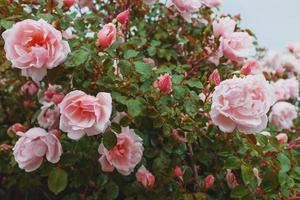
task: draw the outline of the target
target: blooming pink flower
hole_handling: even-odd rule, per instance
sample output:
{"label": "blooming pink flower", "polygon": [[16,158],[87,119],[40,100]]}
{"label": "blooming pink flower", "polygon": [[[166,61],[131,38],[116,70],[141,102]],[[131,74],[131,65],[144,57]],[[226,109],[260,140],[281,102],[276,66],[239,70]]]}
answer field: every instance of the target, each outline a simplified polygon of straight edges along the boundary
{"label": "blooming pink flower", "polygon": [[255,59],[247,59],[241,69],[241,71],[244,75],[248,75],[250,74],[254,75],[257,74],[261,74],[262,72],[262,67],[260,63]]}
{"label": "blooming pink flower", "polygon": [[61,92],[62,88],[61,86],[57,85],[53,85],[49,84],[49,86],[46,91],[45,91],[41,100],[41,103],[44,104],[45,102],[50,103],[52,102],[53,103],[57,105],[58,104],[63,100],[65,95]]}
{"label": "blooming pink flower", "polygon": [[155,183],[155,176],[150,172],[142,165],[138,170],[136,173],[136,177],[138,182],[142,183],[144,186],[144,187],[148,188],[152,187]]}
{"label": "blooming pink flower", "polygon": [[221,78],[219,73],[217,69],[215,69],[210,75],[208,79],[209,81],[210,82],[214,84],[215,85],[219,85],[221,81]]}
{"label": "blooming pink flower", "polygon": [[286,102],[277,102],[277,103],[273,105],[269,118],[270,122],[276,126],[277,126],[278,130],[287,129],[291,129],[289,128],[293,127],[293,120],[297,118],[297,110],[295,106],[290,103]]}
{"label": "blooming pink flower", "polygon": [[22,124],[18,123],[16,123],[12,125],[8,130],[8,132],[13,132],[14,133],[21,132],[25,132],[26,129],[25,128]]}
{"label": "blooming pink flower", "polygon": [[253,43],[253,39],[248,33],[244,32],[235,32],[230,35],[225,37],[221,37],[220,41],[221,43],[221,48],[224,56],[230,60],[238,62],[243,60],[243,58],[245,58],[254,54],[255,50]]}
{"label": "blooming pink flower", "polygon": [[142,143],[142,139],[137,135],[135,133],[133,129],[129,129],[129,127],[122,127],[121,133],[117,135],[117,142],[116,146],[109,150],[104,147],[103,143],[100,144],[98,151],[102,155],[99,160],[102,170],[106,172],[112,172],[116,168],[117,171],[123,175],[128,175],[133,172],[135,167],[141,160],[143,153],[144,149]]}
{"label": "blooming pink flower", "polygon": [[220,0],[201,0],[201,3],[210,8],[212,8],[220,6],[221,3]]}
{"label": "blooming pink flower", "polygon": [[60,159],[61,154],[62,156],[62,147],[59,141],[54,134],[50,134],[43,129],[39,128],[32,128],[25,133],[21,132],[17,132],[21,137],[16,143],[13,149],[13,153],[16,161],[21,169],[25,169],[26,172],[30,172],[35,170],[42,164],[43,158],[46,155],[47,160],[52,163],[57,163]]}
{"label": "blooming pink flower", "polygon": [[174,175],[177,177],[182,177],[183,176],[183,172],[179,166],[176,166],[174,170]]}
{"label": "blooming pink flower", "polygon": [[209,189],[213,186],[215,179],[213,175],[210,175],[206,176],[204,181],[205,185],[205,188],[208,189]]}
{"label": "blooming pink flower", "polygon": [[154,87],[159,89],[163,94],[170,94],[172,91],[172,82],[171,77],[170,75],[166,73],[167,74],[162,75],[155,81],[153,85]]}
{"label": "blooming pink flower", "polygon": [[29,19],[27,19],[17,23],[11,28],[2,33],[2,36],[5,42],[4,48],[5,50],[7,59],[12,62],[12,67],[18,68],[22,70],[22,75],[27,77],[31,77],[35,82],[41,81],[46,74],[48,69],[54,68],[61,64],[66,59],[68,54],[70,50],[68,43],[62,39],[61,32],[57,30],[51,25],[42,19],[37,21]]}
{"label": "blooming pink flower", "polygon": [[212,107],[210,113],[213,123],[219,127],[223,132],[232,132],[236,127],[241,132],[246,134],[259,132],[266,128],[267,122],[268,120],[266,115],[274,101],[274,93],[273,88],[265,79],[263,75],[250,75],[243,78],[235,78],[226,80],[221,82],[219,86],[216,87],[212,95]]}
{"label": "blooming pink flower", "polygon": [[84,136],[86,134],[89,136],[100,134],[100,133],[105,131],[110,122],[109,120],[111,115],[112,109],[112,103],[111,94],[102,92],[98,93],[96,97],[87,94],[81,91],[77,90],[71,92],[64,97],[63,101],[59,105],[61,117],[60,118],[60,124],[59,126],[61,130],[68,133],[68,137],[72,139],[77,140]]}
{"label": "blooming pink flower", "polygon": [[43,106],[42,105],[41,111],[38,116],[37,119],[39,124],[42,128],[51,129],[58,128],[59,118],[59,108],[56,106],[49,104],[47,106],[47,104]]}
{"label": "blooming pink flower", "polygon": [[277,100],[288,100],[292,98],[296,98],[299,97],[299,83],[295,78],[291,78],[289,79],[280,79],[276,82],[274,84],[275,91],[275,95]]}
{"label": "blooming pink flower", "polygon": [[104,25],[102,29],[98,32],[97,36],[98,36],[97,44],[100,46],[107,48],[111,46],[115,41],[117,36],[117,31],[115,25],[111,23]]}
{"label": "blooming pink flower", "polygon": [[21,88],[21,91],[24,93],[26,93],[30,95],[31,96],[35,95],[37,92],[39,88],[36,83],[35,83],[31,81],[27,81]]}
{"label": "blooming pink flower", "polygon": [[283,144],[287,142],[288,141],[288,137],[287,134],[283,133],[281,133],[277,135],[276,138],[280,144]]}
{"label": "blooming pink flower", "polygon": [[227,183],[228,187],[232,189],[238,186],[239,185],[237,181],[236,177],[232,171],[233,170],[227,169],[226,178]]}
{"label": "blooming pink flower", "polygon": [[122,12],[117,15],[116,19],[119,23],[123,25],[123,24],[127,23],[127,22],[129,18],[129,10],[128,9]]}
{"label": "blooming pink flower", "polygon": [[300,62],[294,55],[290,54],[287,54],[280,56],[280,60],[279,58],[280,63],[279,67],[276,72],[279,73],[286,71],[287,72],[293,72],[300,73]]}
{"label": "blooming pink flower", "polygon": [[225,36],[223,37],[229,36],[233,33],[235,29],[236,23],[234,20],[229,17],[224,17],[226,18],[221,18],[217,20],[213,21],[213,32],[215,37],[216,37]]}
{"label": "blooming pink flower", "polygon": [[200,0],[168,0],[166,4],[167,7],[175,6],[175,8],[179,11],[182,16],[186,21],[191,22],[192,14],[198,11],[201,6],[201,4]]}
{"label": "blooming pink flower", "polygon": [[287,45],[287,49],[292,53],[295,53],[300,51],[300,44],[298,43],[293,42],[289,42]]}

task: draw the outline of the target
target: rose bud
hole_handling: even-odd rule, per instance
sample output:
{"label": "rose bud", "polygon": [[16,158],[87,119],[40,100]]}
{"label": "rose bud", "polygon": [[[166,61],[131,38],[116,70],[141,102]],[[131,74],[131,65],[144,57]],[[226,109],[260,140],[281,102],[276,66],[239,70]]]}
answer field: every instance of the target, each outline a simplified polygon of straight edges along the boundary
{"label": "rose bud", "polygon": [[25,128],[22,124],[18,123],[16,123],[12,125],[8,130],[8,132],[12,132],[16,134],[18,132],[25,132]]}
{"label": "rose bud", "polygon": [[287,134],[283,133],[281,133],[276,136],[276,137],[279,143],[282,144],[286,143],[288,141],[288,137]]}
{"label": "rose bud", "polygon": [[226,179],[228,187],[232,189],[238,186],[239,185],[236,178],[235,174],[229,169],[227,169]]}
{"label": "rose bud", "polygon": [[208,189],[209,189],[213,186],[214,182],[215,179],[213,175],[209,175],[205,177],[205,188]]}
{"label": "rose bud", "polygon": [[155,88],[160,89],[158,90],[164,94],[170,94],[172,91],[172,85],[171,76],[167,73],[163,75],[162,75],[155,81],[153,85]]}
{"label": "rose bud", "polygon": [[143,184],[145,186],[143,187],[149,188],[153,186],[155,182],[155,178],[151,172],[150,172],[142,165],[138,170],[136,174],[137,181]]}
{"label": "rose bud", "polygon": [[117,31],[115,25],[111,23],[104,25],[104,27],[98,32],[97,37],[98,35],[97,44],[100,46],[107,48],[111,46],[115,41],[117,36]]}
{"label": "rose bud", "polygon": [[66,8],[70,8],[72,6],[76,3],[76,0],[64,0],[63,2],[63,6]]}
{"label": "rose bud", "polygon": [[126,22],[127,24],[127,22],[129,18],[129,10],[128,9],[122,12],[117,15],[116,19],[120,24],[124,25]]}
{"label": "rose bud", "polygon": [[39,88],[33,81],[29,81],[27,82],[21,87],[21,91],[26,94],[29,94],[31,96],[35,95],[37,92]]}
{"label": "rose bud", "polygon": [[213,83],[215,85],[219,85],[221,81],[220,75],[217,69],[215,69],[211,74],[208,79],[210,83]]}
{"label": "rose bud", "polygon": [[5,152],[10,151],[8,150],[12,147],[10,145],[6,144],[1,144],[0,146],[0,150]]}
{"label": "rose bud", "polygon": [[177,177],[182,177],[183,176],[183,172],[179,166],[176,166],[174,170],[174,175]]}

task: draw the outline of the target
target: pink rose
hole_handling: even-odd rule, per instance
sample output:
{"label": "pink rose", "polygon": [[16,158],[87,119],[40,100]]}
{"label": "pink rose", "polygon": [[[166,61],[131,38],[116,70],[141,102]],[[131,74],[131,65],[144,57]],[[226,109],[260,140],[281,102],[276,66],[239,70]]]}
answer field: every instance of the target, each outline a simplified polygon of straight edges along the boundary
{"label": "pink rose", "polygon": [[144,149],[142,143],[142,139],[137,135],[135,133],[133,129],[129,129],[129,127],[122,127],[121,133],[117,135],[117,142],[116,146],[109,150],[104,147],[103,143],[100,144],[98,152],[102,155],[99,160],[102,170],[106,172],[112,172],[116,168],[117,171],[123,175],[128,175],[133,172],[135,167],[141,160],[143,153]]}
{"label": "pink rose", "polygon": [[37,118],[39,125],[43,128],[48,129],[46,128],[51,129],[58,128],[59,118],[59,108],[56,106],[49,104],[50,105],[46,105],[42,106],[41,111],[38,116]]}
{"label": "pink rose", "polygon": [[300,73],[300,62],[294,55],[290,54],[288,54],[280,56],[280,66],[278,70],[277,69],[277,73],[280,73],[284,71],[289,72],[293,72]]}
{"label": "pink rose", "polygon": [[127,23],[127,22],[129,18],[129,10],[128,9],[122,12],[117,15],[116,19],[119,23],[123,25],[123,24]]}
{"label": "pink rose", "polygon": [[215,69],[210,75],[208,79],[210,83],[213,83],[215,85],[219,85],[221,81],[221,78],[219,73],[217,69]]}
{"label": "pink rose", "polygon": [[43,161],[43,157],[46,155],[47,160],[52,163],[57,163],[60,159],[61,154],[62,156],[62,147],[59,140],[57,139],[55,135],[51,134],[40,128],[32,128],[25,133],[21,132],[17,132],[21,137],[16,143],[13,149],[13,153],[16,161],[21,169],[25,169],[26,172],[30,172],[36,170],[41,165]]}
{"label": "pink rose", "polygon": [[226,80],[221,82],[219,86],[216,87],[212,95],[212,107],[210,113],[213,123],[218,126],[223,132],[232,132],[236,127],[241,132],[246,134],[259,132],[266,128],[267,122],[268,120],[266,115],[274,101],[274,92],[272,87],[265,79],[263,75],[250,75],[243,78],[235,78]]}
{"label": "pink rose", "polygon": [[142,183],[144,186],[144,187],[148,188],[152,187],[155,183],[155,176],[150,172],[142,165],[138,170],[136,173],[136,177],[138,182]]}
{"label": "pink rose", "polygon": [[210,8],[212,8],[220,6],[221,3],[220,0],[201,0],[201,3]]}
{"label": "pink rose", "polygon": [[289,42],[287,45],[287,49],[292,53],[296,53],[300,51],[300,44],[298,43],[293,42]]}
{"label": "pink rose", "polygon": [[18,68],[22,70],[22,75],[27,77],[31,77],[35,82],[40,82],[47,73],[47,69],[51,69],[56,67],[65,61],[70,50],[68,43],[62,39],[62,34],[51,25],[42,19],[37,21],[29,19],[27,19],[17,23],[11,28],[2,33],[2,36],[5,42],[4,48],[5,50],[7,59],[12,62],[12,67]]}
{"label": "pink rose", "polygon": [[201,6],[201,4],[200,0],[168,0],[166,4],[167,8],[173,6],[179,11],[182,16],[187,22],[191,22],[192,14],[198,11]]}
{"label": "pink rose", "polygon": [[293,120],[297,118],[297,110],[295,106],[287,102],[277,102],[277,103],[273,105],[269,118],[270,122],[276,126],[277,126],[278,130],[287,129],[291,129],[289,128],[293,127]]}
{"label": "pink rose", "polygon": [[164,94],[170,94],[172,91],[172,83],[171,76],[169,74],[166,74],[162,75],[155,81],[153,85],[154,87],[160,89],[158,90]]}
{"label": "pink rose", "polygon": [[231,169],[227,169],[226,178],[227,183],[228,187],[232,189],[238,186],[239,185],[237,181],[236,177],[232,171]]}
{"label": "pink rose", "polygon": [[115,41],[117,36],[117,31],[115,25],[111,23],[104,25],[102,29],[98,32],[97,36],[98,36],[97,44],[100,46],[107,48],[111,46]]}
{"label": "pink rose", "polygon": [[71,92],[64,97],[63,101],[59,105],[61,117],[60,118],[60,124],[59,126],[61,130],[68,133],[68,137],[72,139],[77,140],[87,134],[88,136],[97,135],[105,131],[110,122],[110,118],[112,110],[112,103],[111,94],[102,92],[98,93],[96,97],[87,94],[81,91],[77,90]]}
{"label": "pink rose", "polygon": [[225,36],[229,36],[234,32],[236,24],[236,22],[229,17],[224,17],[226,18],[221,18],[213,22],[213,32],[215,37]]}
{"label": "pink rose", "polygon": [[287,134],[283,133],[281,133],[277,135],[276,138],[280,144],[283,144],[287,142],[288,141],[288,137]]}
{"label": "pink rose", "polygon": [[41,103],[44,104],[45,102],[50,103],[52,102],[53,103],[57,105],[58,104],[63,100],[65,95],[62,92],[62,87],[58,85],[53,85],[49,84],[49,86],[45,92],[44,93],[42,98],[41,99]]}
{"label": "pink rose", "polygon": [[261,74],[262,72],[262,68],[260,63],[255,59],[247,59],[244,63],[241,69],[241,71],[244,75],[248,75],[250,74],[254,75],[257,74]]}
{"label": "pink rose", "polygon": [[280,79],[276,82],[274,84],[275,91],[275,95],[277,100],[288,100],[292,98],[296,98],[299,97],[299,83],[295,78],[291,78],[289,79]]}
{"label": "pink rose", "polygon": [[21,88],[21,91],[26,94],[29,94],[31,96],[35,95],[38,91],[39,88],[36,83],[35,83],[31,81],[27,81]]}
{"label": "pink rose", "polygon": [[235,32],[230,35],[231,36],[221,37],[221,40],[220,38],[222,53],[223,51],[224,56],[230,60],[238,62],[242,61],[244,57],[245,58],[254,54],[255,50],[253,43],[253,39],[248,33],[244,32]]}
{"label": "pink rose", "polygon": [[207,177],[206,175],[204,182],[206,190],[207,189],[209,189],[213,186],[215,179],[213,175],[208,175]]}
{"label": "pink rose", "polygon": [[182,177],[183,176],[183,172],[179,166],[176,166],[174,170],[174,175],[177,177]]}

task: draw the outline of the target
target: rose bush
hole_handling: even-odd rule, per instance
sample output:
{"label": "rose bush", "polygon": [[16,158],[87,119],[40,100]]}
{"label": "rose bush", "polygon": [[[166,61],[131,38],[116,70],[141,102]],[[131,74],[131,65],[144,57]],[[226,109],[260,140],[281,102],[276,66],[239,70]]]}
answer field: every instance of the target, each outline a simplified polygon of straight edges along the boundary
{"label": "rose bush", "polygon": [[72,1],[0,0],[0,118],[0,199],[59,199],[68,200],[85,199],[89,200],[104,199],[185,199],[298,199],[300,195],[300,138],[299,101],[300,45],[291,42],[284,52],[270,52],[259,47],[252,32],[239,27],[239,17],[219,13],[217,8],[222,5],[220,0],[169,0],[163,3],[153,0],[138,0],[96,1],[84,0]]}

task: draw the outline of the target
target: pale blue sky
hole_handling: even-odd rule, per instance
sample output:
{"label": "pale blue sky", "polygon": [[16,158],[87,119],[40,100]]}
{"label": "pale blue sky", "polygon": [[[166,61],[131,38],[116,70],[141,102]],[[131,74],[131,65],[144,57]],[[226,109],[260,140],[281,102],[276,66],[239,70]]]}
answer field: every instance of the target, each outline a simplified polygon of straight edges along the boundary
{"label": "pale blue sky", "polygon": [[242,27],[246,27],[251,29],[256,35],[258,39],[260,46],[266,47],[270,49],[277,50],[281,50],[285,47],[287,42],[300,42],[300,0],[222,0],[222,4],[220,8],[220,12],[225,14],[229,13],[233,15],[240,13],[242,18]]}

